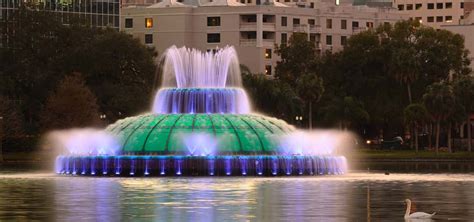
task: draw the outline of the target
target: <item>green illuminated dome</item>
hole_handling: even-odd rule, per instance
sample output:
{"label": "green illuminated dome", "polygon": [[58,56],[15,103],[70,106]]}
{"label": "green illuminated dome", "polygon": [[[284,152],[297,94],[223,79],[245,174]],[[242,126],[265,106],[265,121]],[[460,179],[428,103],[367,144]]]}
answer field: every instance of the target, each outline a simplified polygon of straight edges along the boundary
{"label": "green illuminated dome", "polygon": [[122,152],[127,153],[139,154],[156,153],[186,153],[188,149],[186,147],[185,141],[189,134],[206,134],[211,136],[217,140],[216,154],[237,153],[273,153],[277,151],[277,145],[279,137],[293,131],[293,127],[282,120],[255,114],[238,115],[232,114],[145,114],[120,120],[115,123],[108,126],[106,130],[119,138]]}

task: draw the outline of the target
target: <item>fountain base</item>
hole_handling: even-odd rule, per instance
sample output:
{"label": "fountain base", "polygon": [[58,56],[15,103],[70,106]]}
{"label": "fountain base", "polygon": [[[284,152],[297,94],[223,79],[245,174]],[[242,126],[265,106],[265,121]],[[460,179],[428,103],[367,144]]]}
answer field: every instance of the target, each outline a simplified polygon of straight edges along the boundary
{"label": "fountain base", "polygon": [[302,176],[325,175],[337,175],[347,173],[347,165],[346,158],[342,156],[293,156],[263,155],[247,156],[243,155],[241,156],[59,156],[56,160],[56,173],[69,175],[96,176],[209,176]]}

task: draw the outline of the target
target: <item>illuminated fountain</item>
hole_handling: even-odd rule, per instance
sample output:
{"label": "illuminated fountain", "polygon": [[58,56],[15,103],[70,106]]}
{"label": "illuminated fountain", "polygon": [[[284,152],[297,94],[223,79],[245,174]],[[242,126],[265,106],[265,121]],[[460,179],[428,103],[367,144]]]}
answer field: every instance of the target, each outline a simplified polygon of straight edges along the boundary
{"label": "illuminated fountain", "polygon": [[[60,174],[85,175],[145,176],[265,176],[343,174],[348,170],[345,157],[336,155],[335,152],[345,139],[337,137],[343,134],[331,132],[300,132],[284,121],[251,112],[250,104],[241,84],[239,64],[234,47],[227,47],[214,52],[203,53],[194,49],[170,47],[163,58],[163,80],[162,87],[156,94],[151,113],[130,117],[117,121],[95,136],[91,136],[83,132],[62,136],[61,144],[65,149],[65,154],[57,157],[55,170]],[[100,138],[90,141],[86,138]],[[110,142],[110,138],[114,138],[115,142]]]}

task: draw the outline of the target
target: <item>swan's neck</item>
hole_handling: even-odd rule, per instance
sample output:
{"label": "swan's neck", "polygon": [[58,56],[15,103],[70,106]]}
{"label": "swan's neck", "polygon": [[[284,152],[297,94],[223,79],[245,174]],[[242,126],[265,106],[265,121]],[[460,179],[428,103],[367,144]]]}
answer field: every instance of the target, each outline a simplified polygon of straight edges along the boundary
{"label": "swan's neck", "polygon": [[411,202],[408,202],[407,205],[405,216],[406,217],[408,217],[410,215],[411,207]]}

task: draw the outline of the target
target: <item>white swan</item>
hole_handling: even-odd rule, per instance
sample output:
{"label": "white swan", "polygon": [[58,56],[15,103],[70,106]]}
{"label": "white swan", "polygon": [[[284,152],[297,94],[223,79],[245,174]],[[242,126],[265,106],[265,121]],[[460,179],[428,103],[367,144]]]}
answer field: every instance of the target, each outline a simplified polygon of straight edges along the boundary
{"label": "white swan", "polygon": [[410,215],[411,205],[411,200],[407,199],[406,198],[405,202],[407,206],[405,215],[404,216],[405,219],[429,219],[433,217],[436,213],[435,211],[433,214],[429,214],[424,212],[415,212],[411,214]]}

